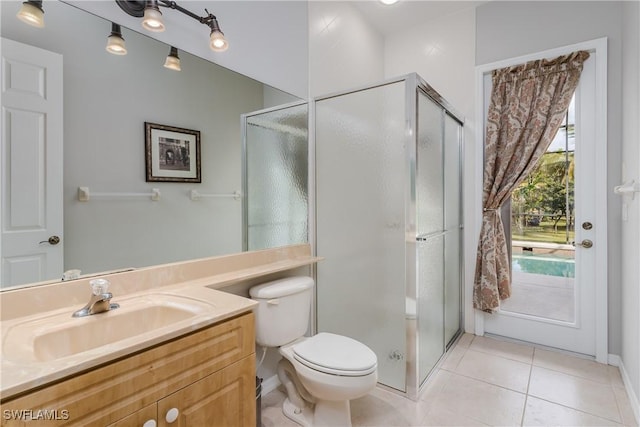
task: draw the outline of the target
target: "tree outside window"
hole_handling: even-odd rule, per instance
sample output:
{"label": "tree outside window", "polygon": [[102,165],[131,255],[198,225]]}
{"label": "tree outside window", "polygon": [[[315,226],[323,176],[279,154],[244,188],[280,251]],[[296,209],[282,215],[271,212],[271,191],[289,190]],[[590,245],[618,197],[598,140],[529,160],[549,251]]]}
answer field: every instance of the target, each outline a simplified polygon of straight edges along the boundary
{"label": "tree outside window", "polygon": [[565,119],[554,140],[547,151],[542,157],[537,167],[520,185],[512,194],[511,200],[512,212],[512,239],[516,240],[568,244],[574,240],[574,165],[575,137],[575,116],[574,99],[572,101]]}

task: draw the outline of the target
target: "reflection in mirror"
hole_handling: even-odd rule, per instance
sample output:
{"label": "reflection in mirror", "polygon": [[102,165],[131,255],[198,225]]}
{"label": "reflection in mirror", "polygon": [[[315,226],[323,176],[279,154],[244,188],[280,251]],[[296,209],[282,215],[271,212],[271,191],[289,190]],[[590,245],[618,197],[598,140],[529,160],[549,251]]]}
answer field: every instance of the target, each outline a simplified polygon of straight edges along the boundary
{"label": "reflection in mirror", "polygon": [[261,111],[245,116],[244,155],[244,191],[246,195],[244,212],[245,218],[245,250],[257,250],[281,246],[304,243],[308,242],[308,107],[306,103],[278,107]]}
{"label": "reflection in mirror", "polygon": [[[48,146],[48,122],[30,116],[24,121],[17,106],[4,105],[12,98],[3,92],[3,113],[11,128],[7,142],[3,138],[2,190],[2,231],[26,231],[27,255],[10,252],[10,238],[2,234],[2,287],[60,278],[64,270],[79,269],[85,274],[131,267],[139,267],[242,251],[242,202],[232,197],[190,199],[191,189],[203,194],[230,194],[241,189],[241,115],[297,100],[290,95],[181,51],[181,72],[162,67],[170,46],[122,27],[127,55],[111,55],[104,49],[113,24],[62,2],[46,2],[46,27],[39,29],[25,25],[16,18],[21,1],[1,1],[2,55],[7,54],[8,39],[23,43],[14,48],[19,58],[28,45],[52,52],[61,60],[63,113],[45,113],[47,121],[59,114],[64,156],[46,170],[56,170],[61,180],[60,209],[47,209],[42,190],[55,187],[47,173],[35,181],[22,172],[16,156],[6,157],[19,138],[32,138],[35,152],[21,153],[35,173],[42,170],[45,154],[60,153]],[[199,131],[201,136],[202,183],[145,182],[145,121]],[[115,193],[122,196],[78,200],[78,187],[88,187],[91,193]],[[19,85],[29,73],[12,74],[18,65],[3,70],[2,83],[12,80]],[[48,273],[41,267],[54,251],[62,252],[61,262]],[[43,231],[43,225],[53,221],[49,215],[62,212],[59,228]],[[125,194],[151,194],[153,188],[160,190],[160,199],[154,202],[150,196],[129,197]],[[48,238],[55,234],[61,238],[57,245],[48,244]],[[24,201],[27,190],[35,190],[36,196]],[[28,123],[47,123],[36,131]],[[37,212],[26,220],[22,210]],[[3,59],[8,65],[21,62]],[[18,86],[7,90],[21,93]]]}

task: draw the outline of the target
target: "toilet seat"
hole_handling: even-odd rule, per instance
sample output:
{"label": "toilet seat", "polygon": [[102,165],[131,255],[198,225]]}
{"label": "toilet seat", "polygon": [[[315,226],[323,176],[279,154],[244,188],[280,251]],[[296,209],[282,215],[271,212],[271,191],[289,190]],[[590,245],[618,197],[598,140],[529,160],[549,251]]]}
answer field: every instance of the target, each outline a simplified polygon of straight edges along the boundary
{"label": "toilet seat", "polygon": [[295,344],[292,348],[294,358],[303,365],[323,373],[342,376],[365,376],[377,370],[377,359],[375,353],[362,343],[344,336],[328,333],[320,333]]}

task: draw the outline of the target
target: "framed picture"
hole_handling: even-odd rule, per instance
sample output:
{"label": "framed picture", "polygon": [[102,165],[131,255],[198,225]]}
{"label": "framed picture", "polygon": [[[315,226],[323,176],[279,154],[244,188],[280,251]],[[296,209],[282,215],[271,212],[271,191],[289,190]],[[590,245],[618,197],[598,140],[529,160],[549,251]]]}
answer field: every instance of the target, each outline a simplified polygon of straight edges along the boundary
{"label": "framed picture", "polygon": [[200,132],[193,130],[145,122],[145,148],[146,182],[178,182],[201,183],[200,137]]}

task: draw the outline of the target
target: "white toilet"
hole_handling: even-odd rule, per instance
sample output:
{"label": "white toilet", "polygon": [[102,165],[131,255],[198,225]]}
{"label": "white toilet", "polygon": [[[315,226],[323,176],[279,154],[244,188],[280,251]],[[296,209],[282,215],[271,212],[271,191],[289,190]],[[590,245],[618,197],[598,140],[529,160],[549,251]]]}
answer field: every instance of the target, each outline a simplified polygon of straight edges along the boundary
{"label": "white toilet", "polygon": [[375,353],[362,343],[344,336],[324,332],[310,337],[304,336],[308,328],[314,282],[311,277],[291,277],[258,285],[250,289],[250,297],[259,302],[256,311],[256,343],[264,347],[278,347],[283,358],[278,364],[278,376],[285,388],[288,396],[283,405],[283,412],[289,418],[303,426],[351,426],[350,405],[348,401],[368,394],[377,384],[377,359]]}

